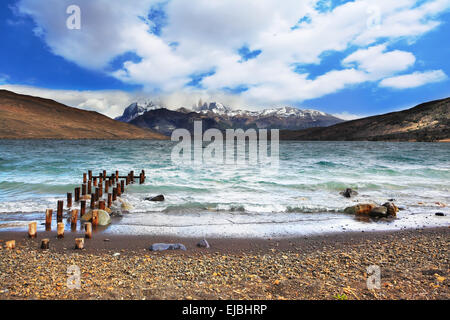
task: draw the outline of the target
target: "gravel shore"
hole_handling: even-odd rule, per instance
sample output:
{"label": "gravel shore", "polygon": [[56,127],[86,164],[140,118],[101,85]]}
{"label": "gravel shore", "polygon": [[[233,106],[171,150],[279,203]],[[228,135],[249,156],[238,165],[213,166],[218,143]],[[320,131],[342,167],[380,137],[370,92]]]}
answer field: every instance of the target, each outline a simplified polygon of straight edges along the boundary
{"label": "gravel shore", "polygon": [[[74,250],[74,240],[79,234],[67,234],[64,239],[58,240],[53,233],[40,233],[36,239],[28,239],[25,233],[0,232],[0,299],[266,299],[450,299],[448,251],[450,228],[407,230],[392,232],[364,233],[346,233],[290,239],[209,239],[211,249],[196,248],[197,239],[183,239],[123,236],[96,234],[93,239],[86,240],[86,250]],[[152,252],[147,249],[154,242],[180,242],[186,245],[187,251]],[[367,289],[367,266],[379,265],[381,273],[381,289]],[[80,273],[80,289],[71,289],[67,287],[68,266],[78,266]],[[41,250],[39,246],[41,238],[50,238],[50,250]],[[16,239],[16,248],[12,250],[3,248],[5,241]]]}

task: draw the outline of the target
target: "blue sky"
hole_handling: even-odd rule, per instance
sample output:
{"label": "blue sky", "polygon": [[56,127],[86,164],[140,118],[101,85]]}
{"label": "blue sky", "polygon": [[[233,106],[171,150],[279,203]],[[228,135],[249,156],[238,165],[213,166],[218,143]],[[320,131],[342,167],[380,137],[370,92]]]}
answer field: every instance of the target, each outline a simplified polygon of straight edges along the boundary
{"label": "blue sky", "polygon": [[[377,114],[410,107],[422,102],[450,96],[450,47],[448,39],[450,32],[450,0],[416,1],[412,0],[386,1],[330,1],[324,0],[248,1],[226,0],[212,3],[205,0],[137,0],[130,4],[125,1],[87,0],[72,1],[58,0],[3,0],[0,9],[0,35],[3,39],[0,54],[0,88],[52,98],[72,106],[98,111],[110,116],[118,116],[126,105],[137,99],[154,99],[170,107],[190,106],[197,101],[218,101],[233,107],[253,109],[287,105],[315,109],[347,117]],[[80,9],[80,30],[68,29],[66,22],[70,16],[65,9],[75,1]]]}

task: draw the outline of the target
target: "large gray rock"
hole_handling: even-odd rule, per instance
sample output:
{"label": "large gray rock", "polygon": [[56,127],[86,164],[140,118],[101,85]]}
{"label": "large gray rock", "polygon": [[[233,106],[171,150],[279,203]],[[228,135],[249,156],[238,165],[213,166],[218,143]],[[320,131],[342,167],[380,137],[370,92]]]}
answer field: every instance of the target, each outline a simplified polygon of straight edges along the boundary
{"label": "large gray rock", "polygon": [[179,243],[175,244],[156,243],[154,244],[152,244],[149,249],[151,251],[156,251],[175,250],[181,250],[186,251],[186,247],[182,244]]}
{"label": "large gray rock", "polygon": [[203,248],[210,248],[210,246],[207,240],[205,239],[202,240],[197,243],[197,245],[198,247]]}

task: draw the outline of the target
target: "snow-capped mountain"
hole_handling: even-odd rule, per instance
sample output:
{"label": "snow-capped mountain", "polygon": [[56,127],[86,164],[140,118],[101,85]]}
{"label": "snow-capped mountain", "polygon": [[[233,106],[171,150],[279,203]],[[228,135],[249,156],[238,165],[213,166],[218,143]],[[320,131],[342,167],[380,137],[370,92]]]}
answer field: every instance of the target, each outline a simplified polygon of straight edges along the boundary
{"label": "snow-capped mountain", "polygon": [[125,122],[129,122],[143,128],[148,128],[169,136],[175,128],[184,128],[190,130],[194,121],[199,120],[203,120],[203,129],[214,128],[222,129],[235,128],[247,129],[251,128],[260,129],[282,129],[295,130],[313,127],[328,126],[344,121],[326,113],[315,110],[304,110],[292,107],[283,107],[253,111],[234,109],[217,102],[201,102],[189,109],[184,107],[174,110],[170,110],[152,102],[147,102],[143,103],[133,103],[125,109],[124,114],[116,119]]}
{"label": "snow-capped mountain", "polygon": [[155,104],[151,101],[145,101],[141,102],[135,102],[131,104],[126,108],[125,107],[124,113],[120,116],[114,119],[123,122],[130,122],[136,118],[144,114],[145,112],[153,110],[161,109],[162,107],[159,105]]}
{"label": "snow-capped mountain", "polygon": [[276,108],[266,109],[259,111],[237,110],[231,108],[223,105],[223,104],[215,102],[210,103],[205,103],[200,106],[196,106],[191,109],[195,112],[199,112],[205,114],[211,113],[219,115],[226,115],[232,117],[238,116],[261,117],[268,117],[272,116],[283,117],[291,117],[308,118],[313,119],[316,117],[330,116],[330,115],[320,111],[308,109],[300,109],[293,107],[282,107]]}

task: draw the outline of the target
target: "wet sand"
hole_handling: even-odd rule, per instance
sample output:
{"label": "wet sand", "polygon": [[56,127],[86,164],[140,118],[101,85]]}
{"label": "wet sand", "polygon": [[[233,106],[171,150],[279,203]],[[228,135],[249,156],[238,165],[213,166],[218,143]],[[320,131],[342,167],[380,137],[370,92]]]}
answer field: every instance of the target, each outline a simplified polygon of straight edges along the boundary
{"label": "wet sand", "polygon": [[[212,248],[197,248],[196,243],[202,239],[122,235],[95,233],[92,239],[85,239],[85,250],[74,250],[75,238],[84,236],[79,232],[66,232],[65,239],[56,239],[56,232],[40,232],[36,239],[29,239],[26,232],[0,232],[0,243],[2,247],[7,240],[16,240],[16,250],[0,249],[0,299],[336,299],[450,299],[449,279],[449,258],[448,251],[450,228],[429,229],[415,229],[390,232],[374,232],[344,233],[286,239],[207,239]],[[371,265],[379,265],[381,273],[381,289],[367,289],[367,267]],[[77,265],[81,272],[81,289],[71,289],[67,287],[67,267]],[[151,243],[183,243],[188,251],[153,252],[148,250]],[[50,250],[40,250],[40,241],[44,238],[50,238]]]}

